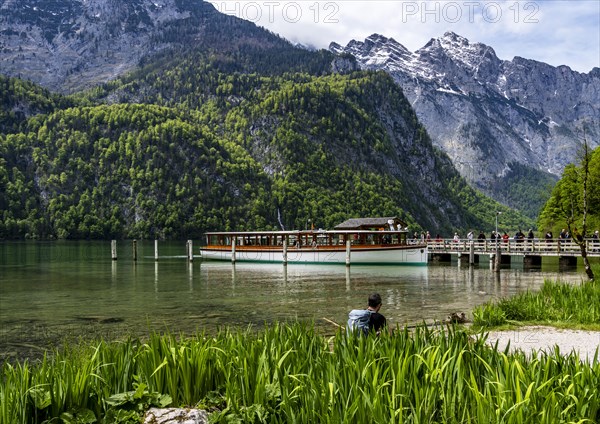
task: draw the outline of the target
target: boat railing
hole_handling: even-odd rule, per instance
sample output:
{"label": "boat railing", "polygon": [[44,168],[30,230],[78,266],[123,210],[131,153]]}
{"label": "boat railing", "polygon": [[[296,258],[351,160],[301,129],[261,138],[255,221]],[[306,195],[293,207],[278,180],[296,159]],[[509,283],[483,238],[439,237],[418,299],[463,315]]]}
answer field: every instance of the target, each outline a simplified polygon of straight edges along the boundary
{"label": "boat railing", "polygon": [[231,246],[234,242],[236,246],[258,248],[262,246],[269,248],[280,247],[285,244],[289,247],[301,247],[336,246],[345,245],[349,240],[352,246],[379,246],[425,244],[416,240],[407,240],[405,231],[370,231],[361,230],[357,231],[320,231],[266,232],[221,232],[207,233],[206,246],[211,246],[215,248]]}

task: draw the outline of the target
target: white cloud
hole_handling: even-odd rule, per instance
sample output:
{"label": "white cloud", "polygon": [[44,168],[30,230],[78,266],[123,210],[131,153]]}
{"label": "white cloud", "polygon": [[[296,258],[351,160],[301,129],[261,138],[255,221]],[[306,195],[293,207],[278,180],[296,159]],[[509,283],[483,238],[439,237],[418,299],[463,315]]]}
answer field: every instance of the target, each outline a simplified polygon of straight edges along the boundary
{"label": "white cloud", "polygon": [[392,0],[386,1],[372,0],[293,0],[213,0],[212,2],[218,10],[252,21],[294,42],[326,49],[332,40],[344,45],[352,39],[362,40],[373,33],[378,33],[394,39],[413,51],[423,46],[431,38],[440,37],[445,31],[453,31],[468,38],[472,42],[481,42],[492,47],[501,59],[509,60],[516,56],[542,61],[556,66],[565,64],[580,72],[588,72],[594,67],[600,67],[600,2],[596,0],[537,0],[533,1],[507,0]]}

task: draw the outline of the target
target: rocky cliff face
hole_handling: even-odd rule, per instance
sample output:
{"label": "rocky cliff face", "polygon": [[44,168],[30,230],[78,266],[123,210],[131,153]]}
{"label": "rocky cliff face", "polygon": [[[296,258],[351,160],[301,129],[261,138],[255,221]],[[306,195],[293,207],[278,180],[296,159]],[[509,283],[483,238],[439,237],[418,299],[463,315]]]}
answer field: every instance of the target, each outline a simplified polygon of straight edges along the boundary
{"label": "rocky cliff face", "polygon": [[395,40],[376,34],[369,37],[363,42],[353,40],[343,47],[335,43],[330,44],[330,50],[338,54],[353,54],[363,69],[387,70],[401,87],[437,146],[446,151],[463,176],[478,188],[493,196],[497,181],[510,173],[516,162],[544,172],[559,175],[566,164],[575,159],[584,136],[593,147],[597,146],[600,133],[600,68],[595,68],[587,74],[576,72],[565,66],[554,67],[547,64],[516,57],[511,61],[500,60],[491,47],[478,43],[470,43],[465,37],[449,32],[442,37],[430,40],[425,46],[412,53]]}
{"label": "rocky cliff face", "polygon": [[203,26],[199,25],[179,37],[172,37],[174,25],[186,21],[193,15],[204,14],[206,20],[217,13],[209,3],[181,0],[130,0],[126,1],[112,0],[2,0],[0,7],[0,60],[3,74],[30,80],[55,91],[71,92],[86,88],[94,84],[105,82],[134,68],[142,57],[161,50],[178,42],[187,43],[193,40],[201,42]]}
{"label": "rocky cliff face", "polygon": [[[182,60],[200,52],[212,57],[214,61],[222,61],[223,69],[232,72],[262,72],[270,75],[287,72],[327,73],[336,65],[336,71],[347,72],[358,65],[351,56],[339,59],[332,65],[334,55],[327,51],[314,52],[293,45],[288,41],[247,21],[218,12],[210,3],[200,0],[0,0],[0,74],[29,80],[55,92],[73,93],[114,79],[149,63],[158,66],[172,60]],[[228,56],[233,54],[238,58],[234,67]],[[265,53],[259,60],[251,61],[258,52]]]}

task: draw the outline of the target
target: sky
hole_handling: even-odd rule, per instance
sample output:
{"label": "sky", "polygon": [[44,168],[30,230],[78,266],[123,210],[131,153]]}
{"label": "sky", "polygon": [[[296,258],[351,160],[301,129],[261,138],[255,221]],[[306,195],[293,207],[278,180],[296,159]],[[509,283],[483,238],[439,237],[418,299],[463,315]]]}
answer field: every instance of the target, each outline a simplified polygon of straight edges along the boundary
{"label": "sky", "polygon": [[398,0],[229,0],[209,0],[219,11],[251,21],[295,43],[318,48],[327,48],[330,42],[334,41],[343,46],[353,39],[362,41],[374,32],[393,38],[411,51],[421,48],[432,38],[440,37],[449,30],[467,38],[471,43],[480,42],[492,47],[500,59],[509,60],[516,56],[545,62],[553,66],[566,65],[574,70],[587,73],[594,67],[600,67],[600,0],[536,0],[532,1],[510,0],[424,0],[420,1]]}

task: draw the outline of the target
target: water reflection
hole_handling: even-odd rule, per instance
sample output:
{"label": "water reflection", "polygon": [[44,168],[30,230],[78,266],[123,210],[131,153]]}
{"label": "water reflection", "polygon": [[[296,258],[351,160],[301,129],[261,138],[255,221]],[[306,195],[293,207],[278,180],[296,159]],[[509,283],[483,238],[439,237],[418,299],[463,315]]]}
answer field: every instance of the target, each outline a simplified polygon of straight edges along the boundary
{"label": "water reflection", "polygon": [[154,285],[155,297],[158,301],[159,285],[159,277],[158,273],[159,267],[158,262],[155,262],[155,274]]}
{"label": "water reflection", "polygon": [[351,286],[350,271],[350,267],[346,267],[346,291],[349,292],[351,291]]}

